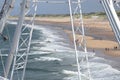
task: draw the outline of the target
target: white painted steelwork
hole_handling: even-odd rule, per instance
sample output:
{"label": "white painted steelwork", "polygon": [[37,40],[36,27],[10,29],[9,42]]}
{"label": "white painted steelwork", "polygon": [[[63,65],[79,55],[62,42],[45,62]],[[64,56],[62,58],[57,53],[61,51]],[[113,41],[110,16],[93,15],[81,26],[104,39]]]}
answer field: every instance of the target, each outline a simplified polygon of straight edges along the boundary
{"label": "white painted steelwork", "polygon": [[113,5],[115,0],[114,1],[112,0],[101,0],[101,4],[102,4],[108,18],[112,29],[119,44],[120,46],[120,22],[114,7],[114,5]]}

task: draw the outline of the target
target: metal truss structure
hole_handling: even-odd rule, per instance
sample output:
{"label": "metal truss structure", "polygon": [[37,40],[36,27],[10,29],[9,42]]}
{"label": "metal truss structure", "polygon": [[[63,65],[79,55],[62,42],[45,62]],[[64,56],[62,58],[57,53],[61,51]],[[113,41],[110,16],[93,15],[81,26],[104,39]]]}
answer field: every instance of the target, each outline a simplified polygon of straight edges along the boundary
{"label": "metal truss structure", "polygon": [[[67,0],[63,1],[57,0],[58,1],[52,0],[32,0],[34,4],[35,3],[40,3],[38,2],[44,3],[61,4],[68,4],[70,13],[71,24],[72,28],[73,35],[73,39],[75,51],[76,59],[78,74],[78,80],[92,80],[89,67],[89,62],[88,57],[90,57],[90,52],[87,52],[86,44],[85,33],[83,22],[83,19],[81,5],[81,0]],[[14,76],[18,76],[17,74],[20,72],[22,75],[17,79],[20,80],[24,80],[25,70],[27,62],[28,55],[29,51],[32,34],[33,28],[29,28],[24,24],[25,16],[26,6],[27,0],[22,0],[21,7],[21,11],[18,22],[15,34],[13,39],[13,43],[12,43],[9,55],[6,63],[5,72],[5,78],[9,78],[8,77],[9,72],[11,75],[10,80],[14,80]],[[119,23],[120,23],[117,15],[113,5],[113,4],[117,2],[115,1],[120,2],[117,0],[100,0],[103,7],[104,8],[110,22],[112,28],[115,34],[116,38],[118,42],[119,44],[120,42],[120,28]],[[36,13],[33,15],[32,24],[30,25],[34,26],[34,20]],[[76,34],[80,34],[82,36],[78,39],[77,37],[76,39]],[[12,71],[10,71],[10,70],[11,64],[12,66]],[[37,7],[34,7],[36,12],[37,8]],[[4,12],[4,15],[8,13]],[[3,20],[6,20],[4,17]],[[13,62],[13,66],[12,64],[12,60]],[[75,7],[72,6],[75,5]],[[6,8],[5,10],[7,10]],[[78,43],[79,41],[79,45]],[[16,78],[15,80],[17,80]],[[12,3],[12,0],[11,1]],[[82,56],[79,56],[80,55]],[[83,71],[85,72],[82,72]]]}
{"label": "metal truss structure", "polygon": [[[27,61],[29,53],[30,47],[32,36],[33,31],[34,21],[36,15],[37,5],[36,3],[32,4],[35,6],[33,6],[34,8],[34,13],[29,24],[24,23],[24,26],[23,24],[24,27],[22,27],[21,33],[19,41],[18,50],[15,56],[13,66],[11,75],[11,79],[9,80],[13,80],[15,74],[16,76],[16,73],[18,77],[19,75],[18,80],[21,79],[19,80],[24,80],[26,65],[27,65]],[[18,71],[19,70],[21,71]]]}
{"label": "metal truss structure", "polygon": [[[27,61],[29,51],[30,47],[30,46],[32,35],[34,23],[34,19],[36,14],[37,5],[35,4],[33,4],[34,10],[35,13],[34,13],[32,18],[29,23],[30,24],[26,23],[28,24],[25,23],[26,14],[30,12],[30,10],[27,10],[27,2],[28,2],[27,0],[23,0],[21,4],[21,9],[19,17],[18,23],[16,27],[15,34],[11,45],[10,54],[9,52],[5,67],[4,77],[7,78],[8,78],[9,73],[10,75],[10,80],[24,80],[25,72]],[[12,66],[12,71],[10,71],[10,67]],[[29,25],[30,27],[27,26]]]}
{"label": "metal truss structure", "polygon": [[0,31],[1,35],[4,28],[6,21],[10,13],[14,6],[13,7],[15,0],[4,0],[4,2],[0,12],[0,26],[1,24],[0,29]]}
{"label": "metal truss structure", "polygon": [[[77,65],[78,73],[78,80],[84,80],[82,79],[87,80],[91,80],[90,70],[89,65],[88,57],[90,57],[87,55],[91,54],[91,52],[87,52],[86,44],[85,33],[83,21],[82,11],[81,4],[82,3],[81,0],[64,0],[60,1],[50,0],[52,1],[46,0],[38,0],[36,1],[40,3],[44,3],[59,4],[65,4],[69,6],[70,16],[72,29],[73,35],[73,39],[75,51]],[[81,38],[80,36],[78,40],[76,37],[76,33],[77,34],[81,35]],[[87,72],[86,73],[82,72],[83,70],[83,69]],[[84,68],[83,67],[82,65],[81,67],[81,64],[84,65]],[[81,57],[78,56],[81,55]]]}
{"label": "metal truss structure", "polygon": [[[76,59],[78,71],[78,80],[83,80],[83,79],[87,80],[91,80],[92,79],[91,76],[90,71],[89,67],[90,69],[89,64],[88,57],[88,53],[89,53],[91,52],[87,52],[86,44],[85,33],[83,21],[82,10],[81,5],[81,1],[79,0],[77,1],[75,9],[72,10],[73,6],[73,4],[71,0],[67,0],[69,1],[69,6],[71,21],[73,36],[75,51],[76,55]],[[81,35],[81,38],[80,36],[77,40],[76,35],[77,34]],[[80,53],[82,55],[86,55],[84,56],[79,57]],[[86,73],[82,72],[83,70],[84,68],[85,69]],[[84,67],[83,69],[82,65],[84,65]],[[76,25],[77,23],[77,27]],[[80,51],[82,52],[79,52]]]}
{"label": "metal truss structure", "polygon": [[[85,33],[83,22],[83,19],[81,5],[81,0],[67,0],[63,1],[45,0],[33,0],[34,6],[34,12],[35,12],[31,21],[31,27],[28,27],[25,22],[24,24],[26,12],[27,0],[22,0],[19,18],[16,29],[13,40],[11,46],[10,52],[7,59],[5,67],[4,77],[7,78],[8,78],[11,80],[24,80],[25,72],[28,56],[32,35],[33,30],[32,26],[34,26],[34,20],[36,13],[37,7],[37,3],[41,2],[57,4],[67,4],[69,7],[71,23],[73,35],[73,39],[75,51],[77,67],[78,71],[78,80],[92,80],[90,72],[89,63],[88,59],[89,55],[87,55],[91,52],[87,52],[86,44]],[[78,40],[76,37],[76,34],[82,35],[81,36]],[[11,65],[12,67],[12,71],[10,71]],[[14,2],[14,0],[11,0],[11,2]],[[78,56],[80,55],[85,55],[83,56]],[[10,73],[10,78],[8,76]],[[5,21],[7,19],[6,17]],[[79,45],[78,43],[79,41]]]}

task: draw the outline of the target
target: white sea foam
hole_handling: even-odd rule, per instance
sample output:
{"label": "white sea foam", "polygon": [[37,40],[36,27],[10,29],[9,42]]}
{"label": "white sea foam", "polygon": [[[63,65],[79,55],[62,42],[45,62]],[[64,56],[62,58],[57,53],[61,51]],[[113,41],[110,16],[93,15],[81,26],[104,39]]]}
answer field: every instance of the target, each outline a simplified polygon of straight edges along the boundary
{"label": "white sea foam", "polygon": [[7,21],[8,24],[11,24],[16,25],[18,23],[15,21]]}
{"label": "white sea foam", "polygon": [[103,58],[99,57],[94,57],[94,58],[89,61],[92,62],[101,62],[102,63],[109,62],[109,61]]}
{"label": "white sea foam", "polygon": [[[117,70],[113,68],[108,65],[108,68],[106,65],[106,63],[104,68],[103,64],[101,68],[99,64],[98,67],[94,67],[94,65],[92,70],[91,68],[91,74],[93,78],[101,78],[108,77],[112,75],[113,77],[117,75],[120,75],[120,71]],[[97,65],[97,64],[96,63],[96,65]]]}
{"label": "white sea foam", "polygon": [[[31,27],[29,28],[33,27],[33,29],[42,30],[44,30],[47,29],[42,26],[40,25],[35,25],[33,26],[29,24],[27,24],[27,27]],[[18,21],[7,21],[8,24],[15,24],[16,26],[17,22]]]}
{"label": "white sea foam", "polygon": [[111,66],[107,64],[103,63],[95,62],[90,62],[90,65],[91,69],[94,69],[92,70],[96,69],[100,70],[101,69],[109,68],[110,67],[111,69]]}
{"label": "white sea foam", "polygon": [[40,61],[62,61],[62,59],[53,57],[41,57],[39,58],[35,58],[35,60]]}
{"label": "white sea foam", "polygon": [[34,51],[34,52],[29,53],[29,55],[39,55],[37,54],[43,55],[47,55],[52,53],[50,52],[44,52],[40,51],[42,52],[38,51]]}
{"label": "white sea foam", "polygon": [[[90,68],[91,76],[93,80],[120,80],[120,76],[118,75],[120,75],[120,71],[111,67],[111,66],[105,63],[94,62],[94,59],[93,62],[90,62]],[[70,75],[71,73],[71,76],[65,77],[64,80],[77,80],[78,76],[77,78],[77,72],[73,73],[75,72],[67,71],[66,70],[62,72],[65,74]],[[96,57],[96,59],[106,60],[104,58]],[[88,73],[86,72],[85,72],[83,73]]]}
{"label": "white sea foam", "polygon": [[63,74],[72,75],[77,75],[77,72],[68,70],[63,70],[62,72]]}
{"label": "white sea foam", "polygon": [[[112,76],[112,77],[115,77],[118,74],[120,75],[120,71],[118,71],[117,69],[112,68],[113,67],[106,63],[109,61],[103,58],[100,58],[100,57],[94,57],[93,59],[90,60],[90,70],[91,70],[91,74],[93,78],[95,78],[95,80],[107,80],[110,79],[110,80],[113,80],[110,78]],[[100,79],[97,79],[100,78]],[[102,79],[102,78],[104,78]],[[107,78],[109,78],[107,79]],[[120,78],[119,78],[120,79]]]}
{"label": "white sea foam", "polygon": [[40,42],[40,40],[32,40],[31,44],[45,44],[45,42]]}
{"label": "white sea foam", "polygon": [[39,30],[42,30],[42,32],[46,38],[45,42],[49,42],[47,41],[51,42],[51,43],[56,41],[57,40],[66,40],[58,35],[53,34],[58,32],[57,31],[51,32],[53,31],[48,28],[43,28],[45,27],[40,25],[36,25],[32,28]]}
{"label": "white sea foam", "polygon": [[64,77],[63,80],[78,80],[77,74],[79,74],[75,71],[65,70],[62,71],[63,74],[68,75],[68,77]]}
{"label": "white sea foam", "polygon": [[9,80],[5,78],[0,76],[0,80]]}
{"label": "white sea foam", "polygon": [[54,50],[58,52],[71,51],[71,48],[65,47],[61,45],[53,44],[47,44],[46,47],[42,47],[41,49],[43,50],[47,50],[54,51]]}
{"label": "white sea foam", "polygon": [[[90,67],[91,75],[93,79],[94,80],[120,80],[120,77],[117,75],[120,75],[120,71],[117,70],[113,68],[109,65],[106,63],[104,63],[108,61],[103,58],[97,57],[96,57],[90,60]],[[46,40],[45,39],[45,43],[47,41],[51,41],[49,42],[51,43],[45,44],[46,46],[41,48],[41,50],[54,51],[58,52],[62,52],[67,51],[65,52],[69,51],[73,51],[73,50],[69,48],[62,45],[58,45],[59,43],[59,41],[57,45],[55,42],[57,39],[61,39],[60,38],[59,36],[54,34],[54,33],[49,30],[45,28],[41,28],[41,31],[42,29],[44,35],[48,35]],[[64,80],[78,80],[77,77],[78,79],[77,74],[77,72],[73,71],[65,70],[63,70],[62,73],[68,75],[68,77],[65,77]],[[41,57],[39,58],[35,58],[35,60],[40,61],[63,61],[59,58],[49,57]]]}
{"label": "white sea foam", "polygon": [[66,77],[62,80],[78,80],[77,76],[73,76],[71,77]]}
{"label": "white sea foam", "polygon": [[94,80],[120,80],[120,79],[119,75],[109,75],[111,76],[97,78],[94,78]]}
{"label": "white sea foam", "polygon": [[[96,57],[91,60],[90,61],[90,67],[91,75],[93,79],[94,80],[120,80],[119,74],[120,76],[120,71],[117,71],[119,70],[113,68],[109,65],[107,63],[103,63],[108,61],[103,58],[97,57]],[[65,40],[62,38],[58,36],[60,35],[55,35],[53,32],[46,28],[43,28],[43,26],[39,27],[41,26],[34,26],[34,29],[37,29],[42,30],[43,34],[46,35],[47,39],[43,42],[39,42],[39,41],[36,43],[45,44],[46,46],[47,47],[42,47],[41,49],[37,47],[35,47],[36,49],[44,51],[48,51],[48,52],[44,52],[40,53],[42,52],[37,52],[31,54],[49,54],[49,50],[50,51],[52,52],[53,51],[59,52],[70,51],[71,49],[72,48],[65,47],[61,45],[58,45],[54,42],[58,39]],[[77,77],[77,72],[74,71],[64,70],[63,69],[62,73],[70,76],[64,78],[64,80],[78,80]],[[36,61],[64,61],[60,58],[52,57],[42,57],[38,58],[35,58]],[[16,22],[8,22],[11,24],[16,24]],[[47,41],[50,41],[50,43],[46,44]]]}
{"label": "white sea foam", "polygon": [[53,42],[56,44],[66,46],[71,46],[67,43],[63,42]]}
{"label": "white sea foam", "polygon": [[[45,28],[43,27],[41,28],[44,34],[49,38],[58,39],[58,40],[62,40],[64,38],[62,38],[58,35],[57,34],[58,32],[54,30],[53,32],[50,28]],[[39,26],[38,25],[38,27],[39,27]]]}

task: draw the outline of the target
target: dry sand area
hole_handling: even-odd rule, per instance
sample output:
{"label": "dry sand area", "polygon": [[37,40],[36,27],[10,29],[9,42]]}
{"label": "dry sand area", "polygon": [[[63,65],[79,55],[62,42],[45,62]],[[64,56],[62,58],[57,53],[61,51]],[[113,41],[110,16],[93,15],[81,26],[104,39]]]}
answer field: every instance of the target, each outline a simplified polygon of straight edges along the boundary
{"label": "dry sand area", "polygon": [[[85,36],[87,43],[87,47],[91,49],[99,49],[103,51],[106,55],[114,56],[115,57],[119,57],[120,55],[120,49],[118,44],[116,40],[115,39],[114,33],[113,32],[111,28],[107,19],[98,18],[96,19],[88,18],[86,19],[85,17],[84,22],[85,32],[86,38]],[[71,40],[73,40],[72,33],[73,32],[69,29],[67,28],[71,28],[70,19],[69,17],[61,17],[57,16],[59,17],[37,17],[36,19],[36,23],[41,24],[52,24],[59,25],[59,29],[61,25],[61,27],[68,27],[65,29],[64,30],[68,35]],[[81,35],[77,35],[79,34],[76,35],[77,39],[81,39]],[[75,23],[76,27],[78,24],[79,23]],[[115,48],[116,46],[117,48],[117,49]],[[28,19],[29,21],[29,18]]]}
{"label": "dry sand area", "polygon": [[[109,20],[103,19],[95,19],[89,18],[91,19],[84,19],[85,33],[86,35],[85,39],[86,38],[87,43],[87,47],[91,49],[99,49],[103,51],[106,55],[114,56],[115,57],[119,57],[120,55],[120,49],[118,44],[116,40],[113,32],[108,21]],[[49,24],[53,23],[51,24],[61,25],[63,27],[64,24],[64,27],[68,27],[71,28],[70,25],[70,18],[68,17],[40,17],[35,19],[37,20],[35,21],[38,21],[42,23],[43,24]],[[68,34],[70,39],[73,40],[72,33],[72,31],[71,30],[67,28],[68,29],[64,29],[64,31]],[[79,34],[76,35],[77,39],[81,39],[81,35],[77,35]],[[78,23],[75,23],[75,25],[78,25]],[[117,49],[115,48],[116,46],[117,48]]]}
{"label": "dry sand area", "polygon": [[104,53],[111,56],[118,57],[120,56],[120,49],[118,44],[115,38],[115,36],[112,30],[108,21],[106,20],[101,20],[103,19],[99,20],[101,19],[94,20],[90,19],[87,19],[83,22],[85,22],[85,26],[86,26],[88,30],[86,31],[88,31],[88,35],[91,34],[93,38],[91,39],[87,39],[87,45],[89,48],[102,49]]}

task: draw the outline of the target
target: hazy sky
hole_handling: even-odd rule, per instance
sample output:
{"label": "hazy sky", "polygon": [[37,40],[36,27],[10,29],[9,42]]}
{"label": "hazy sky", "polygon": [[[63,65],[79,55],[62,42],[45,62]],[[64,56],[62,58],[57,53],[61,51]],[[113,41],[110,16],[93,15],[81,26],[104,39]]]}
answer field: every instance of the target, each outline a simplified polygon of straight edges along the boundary
{"label": "hazy sky", "polygon": [[83,12],[93,12],[104,11],[102,5],[100,4],[100,0],[86,0],[83,4],[82,9],[83,7]]}
{"label": "hazy sky", "polygon": [[[69,12],[68,4],[56,4],[42,3],[37,4],[39,5],[38,8],[37,13],[40,14],[68,14]],[[102,6],[99,1],[101,0],[83,0],[84,2],[82,4],[82,9],[84,13],[96,12],[103,11],[104,11]],[[17,0],[15,6],[15,8],[12,14],[16,14],[19,13],[18,5],[20,5],[18,3],[23,0]],[[5,0],[0,0],[0,3],[3,1]],[[54,0],[56,1],[58,0]]]}
{"label": "hazy sky", "polygon": [[[43,3],[39,3],[38,6],[39,4],[37,12],[39,14],[68,14],[69,12],[68,4],[57,4]],[[96,12],[100,11],[104,11],[100,3],[99,4],[99,0],[83,0],[84,2],[82,4],[82,9],[84,13]],[[13,12],[14,12],[14,14],[18,13],[19,12],[18,7],[18,2],[22,1],[21,0],[17,0],[15,7],[16,5],[16,7]],[[54,0],[56,1],[58,0]],[[66,0],[62,0],[64,1]]]}

